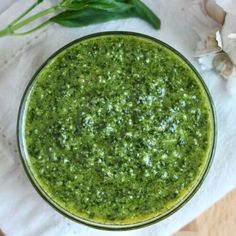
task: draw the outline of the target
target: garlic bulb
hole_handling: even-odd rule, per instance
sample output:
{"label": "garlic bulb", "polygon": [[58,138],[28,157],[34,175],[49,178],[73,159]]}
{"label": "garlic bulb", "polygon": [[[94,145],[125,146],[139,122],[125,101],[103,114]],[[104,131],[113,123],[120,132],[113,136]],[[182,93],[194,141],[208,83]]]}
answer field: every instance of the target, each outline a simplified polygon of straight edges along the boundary
{"label": "garlic bulb", "polygon": [[[224,78],[227,79],[234,77],[236,78],[236,0],[198,0],[203,1],[202,4],[198,2],[198,4],[195,3],[190,11],[190,15],[195,15],[195,21],[191,20],[195,30],[199,36],[200,40],[197,44],[195,55],[197,57],[202,69],[207,70],[213,69]],[[188,18],[193,19],[193,17],[191,16]],[[201,11],[199,14],[199,8]]]}
{"label": "garlic bulb", "polygon": [[193,27],[193,28],[198,35],[200,39],[200,40],[197,45],[197,48],[195,53],[195,57],[199,57],[206,56],[210,54],[219,52],[222,50],[219,46],[216,39],[216,34],[220,29],[221,26],[207,15],[204,2],[197,1],[193,1],[189,11],[188,19]]}

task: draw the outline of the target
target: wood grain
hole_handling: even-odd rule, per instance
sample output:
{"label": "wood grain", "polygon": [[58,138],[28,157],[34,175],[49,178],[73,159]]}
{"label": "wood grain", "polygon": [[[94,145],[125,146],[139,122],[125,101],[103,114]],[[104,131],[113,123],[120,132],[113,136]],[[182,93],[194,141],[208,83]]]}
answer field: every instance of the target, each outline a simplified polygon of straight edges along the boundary
{"label": "wood grain", "polygon": [[236,234],[236,189],[230,193],[196,219],[184,227],[178,232],[172,236],[235,236]]}
{"label": "wood grain", "polygon": [[0,228],[0,236],[5,236],[5,235]]}

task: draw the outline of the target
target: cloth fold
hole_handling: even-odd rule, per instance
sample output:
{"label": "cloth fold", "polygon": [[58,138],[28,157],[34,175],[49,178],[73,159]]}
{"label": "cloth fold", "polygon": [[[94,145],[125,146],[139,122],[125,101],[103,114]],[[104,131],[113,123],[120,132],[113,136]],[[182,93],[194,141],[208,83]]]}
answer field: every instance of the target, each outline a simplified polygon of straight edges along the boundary
{"label": "cloth fold", "polygon": [[[155,30],[145,22],[139,19],[131,19],[115,21],[81,28],[65,28],[55,25],[51,25],[33,34],[22,37],[10,37],[0,38],[0,168],[0,227],[8,236],[55,235],[59,236],[70,235],[108,235],[112,233],[105,231],[99,231],[72,221],[61,215],[47,204],[37,193],[28,179],[21,164],[16,141],[16,129],[17,115],[21,98],[28,82],[39,67],[51,54],[72,40],[92,33],[104,31],[131,31],[143,33],[157,38],[169,44],[178,50],[193,63],[202,75],[212,95],[216,109],[217,117],[218,143],[213,164],[207,177],[200,189],[188,203],[174,214],[161,222],[141,229],[123,232],[112,232],[113,235],[131,236],[152,235],[159,236],[170,235],[194,218],[233,188],[236,184],[236,173],[234,169],[236,162],[235,154],[236,132],[235,118],[236,114],[236,86],[231,89],[231,94],[226,90],[227,84],[213,72],[203,72],[193,57],[196,43],[198,39],[187,19],[188,9],[192,1],[186,0],[179,0],[167,2],[163,0],[146,0],[146,2],[162,21],[162,27],[160,31]],[[14,3],[0,14],[0,28],[21,12],[32,0],[30,1],[11,1]],[[47,1],[42,7],[50,6],[51,2]]]}

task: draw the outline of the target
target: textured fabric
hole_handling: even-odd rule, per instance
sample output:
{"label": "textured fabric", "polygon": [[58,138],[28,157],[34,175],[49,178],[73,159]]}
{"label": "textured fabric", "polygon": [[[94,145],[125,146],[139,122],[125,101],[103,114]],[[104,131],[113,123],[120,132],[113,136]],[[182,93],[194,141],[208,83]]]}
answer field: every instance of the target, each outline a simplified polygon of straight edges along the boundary
{"label": "textured fabric", "polygon": [[[198,38],[188,20],[188,13],[193,1],[185,0],[168,1],[164,0],[146,0],[146,2],[162,20],[162,27],[160,31],[156,31],[143,21],[138,19],[123,20],[76,29],[69,29],[54,25],[48,27],[31,35],[22,37],[10,37],[0,38],[0,168],[0,228],[9,236],[30,236],[38,235],[42,236],[53,235],[60,236],[69,235],[85,235],[89,236],[98,235],[111,235],[108,231],[99,231],[72,221],[59,214],[44,201],[35,190],[28,179],[21,164],[16,142],[16,124],[18,110],[21,98],[27,84],[39,66],[55,51],[69,42],[82,36],[101,31],[134,31],[150,35],[168,43],[185,55],[196,67],[202,75],[212,95],[216,110],[217,116],[218,143],[214,160],[212,167],[204,183],[196,194],[184,207],[164,221],[139,230],[123,232],[113,232],[112,235],[132,236],[150,235],[148,236],[169,235],[193,219],[229,191],[236,186],[236,173],[234,169],[236,165],[235,151],[236,135],[235,119],[236,115],[236,88],[235,83],[228,84],[212,72],[202,72],[193,56]],[[7,8],[7,4],[1,9],[6,9],[0,15],[0,28],[21,12],[31,1],[13,1],[11,6]],[[42,8],[51,3],[46,1]]]}

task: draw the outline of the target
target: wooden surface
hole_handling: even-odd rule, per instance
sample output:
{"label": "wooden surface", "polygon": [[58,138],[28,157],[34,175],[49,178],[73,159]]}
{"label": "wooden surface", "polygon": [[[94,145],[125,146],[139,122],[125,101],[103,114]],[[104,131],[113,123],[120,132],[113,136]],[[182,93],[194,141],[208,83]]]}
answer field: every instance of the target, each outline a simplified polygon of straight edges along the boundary
{"label": "wooden surface", "polygon": [[0,228],[0,236],[5,236],[3,232],[2,232]]}
{"label": "wooden surface", "polygon": [[230,193],[209,209],[201,215],[195,220],[190,223],[172,236],[236,236],[236,189]]}

